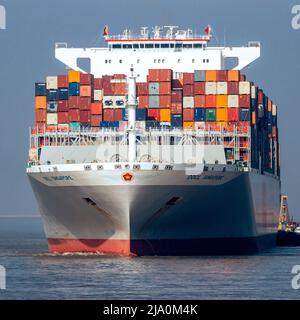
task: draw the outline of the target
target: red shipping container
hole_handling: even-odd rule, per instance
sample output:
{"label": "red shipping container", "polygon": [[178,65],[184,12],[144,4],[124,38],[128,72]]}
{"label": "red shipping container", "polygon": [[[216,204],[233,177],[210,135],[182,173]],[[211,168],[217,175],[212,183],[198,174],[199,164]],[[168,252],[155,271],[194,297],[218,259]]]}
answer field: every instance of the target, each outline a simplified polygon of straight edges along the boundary
{"label": "red shipping container", "polygon": [[182,81],[181,83],[179,79],[173,79],[172,82],[172,88],[176,90],[179,90],[183,88],[183,86]]}
{"label": "red shipping container", "polygon": [[81,73],[80,76],[80,84],[83,85],[91,85],[93,81],[93,75],[89,74],[85,74]]}
{"label": "red shipping container", "polygon": [[67,100],[59,100],[58,102],[58,106],[57,108],[58,112],[68,112],[69,109],[68,102]]}
{"label": "red shipping container", "polygon": [[187,122],[194,121],[194,108],[187,108],[183,109],[183,121],[189,121]]}
{"label": "red shipping container", "polygon": [[237,81],[230,81],[227,83],[227,87],[228,95],[238,95],[239,93],[239,82]]}
{"label": "red shipping container", "polygon": [[69,96],[68,105],[69,105],[69,109],[76,109],[80,108],[80,97],[78,96]]}
{"label": "red shipping container", "polygon": [[145,95],[141,96],[139,96],[138,99],[138,108],[141,109],[148,108],[149,102],[149,96]]}
{"label": "red shipping container", "polygon": [[237,108],[228,108],[228,121],[231,122],[239,121],[239,109]]}
{"label": "red shipping container", "polygon": [[158,69],[149,69],[149,73],[148,80],[150,82],[158,82],[160,79],[160,70]]}
{"label": "red shipping container", "polygon": [[123,119],[123,109],[119,108],[120,109],[114,109],[114,112],[113,121],[122,121]]}
{"label": "red shipping container", "polygon": [[171,106],[171,95],[160,95],[159,98],[159,102],[160,108],[170,108]]}
{"label": "red shipping container", "polygon": [[148,116],[148,120],[155,120],[159,122],[160,120],[160,109],[149,109],[147,110],[148,112],[147,111]]}
{"label": "red shipping container", "polygon": [[216,95],[206,95],[205,98],[205,107],[208,108],[216,107]]}
{"label": "red shipping container", "polygon": [[114,83],[114,95],[121,96],[122,96],[126,95],[127,91],[127,83]]}
{"label": "red shipping container", "polygon": [[80,110],[90,110],[91,106],[91,98],[89,97],[80,97],[80,101],[79,106],[80,104]]}
{"label": "red shipping container", "polygon": [[102,102],[93,102],[95,103],[91,103],[91,114],[94,115],[102,115],[103,106]]}
{"label": "red shipping container", "polygon": [[171,103],[175,102],[178,103],[182,103],[183,98],[182,95],[182,91],[172,91],[171,96]]}
{"label": "red shipping container", "polygon": [[246,76],[242,74],[240,74],[240,81],[246,81]]}
{"label": "red shipping container", "polygon": [[194,96],[194,86],[189,84],[190,85],[184,84],[183,87],[183,96]]}
{"label": "red shipping container", "polygon": [[58,112],[58,123],[60,124],[69,123],[69,116],[68,112]]}
{"label": "red shipping container", "polygon": [[113,77],[113,79],[118,79],[119,80],[126,79],[126,75],[124,74],[114,74]]}
{"label": "red shipping container", "polygon": [[227,70],[217,70],[217,81],[222,82],[226,82],[228,78],[227,77]]}
{"label": "red shipping container", "polygon": [[80,122],[80,110],[78,109],[70,109],[68,113],[69,117],[69,122]]}
{"label": "red shipping container", "polygon": [[102,82],[102,78],[95,78],[94,81],[94,89],[97,90],[101,90],[103,87]]}
{"label": "red shipping container", "polygon": [[90,116],[90,111],[84,110],[80,110],[80,122],[83,124],[90,124],[91,114]]}
{"label": "red shipping container", "polygon": [[159,94],[164,95],[170,95],[171,93],[171,82],[163,81],[165,82],[160,82],[159,87]]}
{"label": "red shipping container", "polygon": [[251,96],[249,95],[239,95],[239,107],[250,108],[251,102]]}
{"label": "red shipping container", "polygon": [[61,88],[68,88],[69,86],[69,84],[68,75],[58,75],[58,87]]}
{"label": "red shipping container", "polygon": [[103,121],[114,121],[114,109],[104,109],[103,112]]}
{"label": "red shipping container", "polygon": [[258,99],[257,97],[258,101],[258,104],[263,104],[264,96],[263,91],[262,90],[258,90]]}
{"label": "red shipping container", "polygon": [[141,83],[137,83],[137,95],[139,96],[144,95],[148,95],[149,90],[148,89],[148,84],[147,82],[143,82]]}
{"label": "red shipping container", "polygon": [[187,85],[188,84],[193,85],[194,83],[194,73],[183,73],[183,85]]}
{"label": "red shipping container", "polygon": [[197,108],[204,108],[206,104],[206,102],[205,95],[195,95],[194,100],[194,107]]}
{"label": "red shipping container", "polygon": [[106,96],[110,96],[114,95],[114,84],[108,83],[103,83],[103,95]]}
{"label": "red shipping container", "polygon": [[182,108],[183,110],[182,103],[183,102],[172,102],[171,105],[171,113],[174,114],[182,114]]}
{"label": "red shipping container", "polygon": [[166,81],[169,82],[172,80],[172,70],[170,69],[160,69],[159,72],[159,81],[162,82]]}
{"label": "red shipping container", "polygon": [[102,115],[91,115],[91,126],[94,127],[99,127],[102,120]]}
{"label": "red shipping container", "polygon": [[35,110],[36,114],[35,112],[36,116],[36,122],[42,123],[46,122],[47,114],[46,109],[37,109]]}
{"label": "red shipping container", "polygon": [[194,94],[197,95],[205,95],[205,82],[195,82],[194,85]]}

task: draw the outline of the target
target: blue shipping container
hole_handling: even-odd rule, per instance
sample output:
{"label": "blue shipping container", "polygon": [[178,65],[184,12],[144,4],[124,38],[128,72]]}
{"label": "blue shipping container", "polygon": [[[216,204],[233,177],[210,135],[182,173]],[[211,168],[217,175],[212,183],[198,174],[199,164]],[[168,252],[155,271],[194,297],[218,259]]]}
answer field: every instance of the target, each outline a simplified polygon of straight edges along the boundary
{"label": "blue shipping container", "polygon": [[57,101],[58,99],[58,90],[51,89],[53,90],[47,90],[47,101]]}
{"label": "blue shipping container", "polygon": [[57,102],[55,101],[51,101],[47,102],[47,112],[50,113],[56,113],[57,111]]}
{"label": "blue shipping container", "polygon": [[182,127],[183,119],[182,115],[180,114],[172,114],[171,117],[171,126],[174,127],[180,128]]}
{"label": "blue shipping container", "polygon": [[80,94],[80,84],[75,82],[71,82],[73,83],[69,83],[69,95],[72,96],[79,96]]}
{"label": "blue shipping container", "polygon": [[122,120],[124,121],[128,121],[128,108],[124,108],[123,110],[122,108]]}
{"label": "blue shipping container", "polygon": [[47,94],[46,83],[35,83],[35,96],[46,96]]}
{"label": "blue shipping container", "polygon": [[146,119],[146,109],[136,109],[136,120],[139,121],[145,121]]}
{"label": "blue shipping container", "polygon": [[250,110],[247,108],[240,108],[239,113],[239,120],[242,121],[250,121]]}
{"label": "blue shipping container", "polygon": [[194,111],[194,120],[197,121],[204,121],[205,119],[205,109],[203,108],[195,108]]}
{"label": "blue shipping container", "polygon": [[60,88],[58,91],[58,99],[61,100],[68,100],[69,94],[69,90],[66,88]]}

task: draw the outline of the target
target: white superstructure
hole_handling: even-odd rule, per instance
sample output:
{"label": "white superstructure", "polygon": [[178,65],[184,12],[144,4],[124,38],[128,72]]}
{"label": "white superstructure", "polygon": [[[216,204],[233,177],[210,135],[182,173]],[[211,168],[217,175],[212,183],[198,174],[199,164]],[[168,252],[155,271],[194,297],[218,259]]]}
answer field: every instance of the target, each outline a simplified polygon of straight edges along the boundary
{"label": "white superstructure", "polygon": [[[98,77],[108,74],[116,74],[120,73],[127,74],[131,67],[133,67],[138,77],[138,81],[145,81],[148,70],[158,68],[171,69],[175,72],[194,72],[195,69],[208,70],[217,70],[225,68],[226,58],[236,58],[236,64],[233,69],[242,69],[260,57],[260,43],[256,41],[251,41],[244,47],[211,47],[207,45],[211,39],[211,34],[205,35],[194,34],[191,29],[185,30],[177,30],[175,26],[162,28],[158,27],[153,28],[153,32],[148,32],[148,28],[142,28],[140,35],[134,35],[126,29],[123,34],[118,36],[106,36],[107,46],[102,48],[69,48],[66,43],[56,43],[55,57],[71,69],[83,72],[89,72]],[[80,59],[89,59],[90,63],[90,70],[82,70],[79,65]]]}

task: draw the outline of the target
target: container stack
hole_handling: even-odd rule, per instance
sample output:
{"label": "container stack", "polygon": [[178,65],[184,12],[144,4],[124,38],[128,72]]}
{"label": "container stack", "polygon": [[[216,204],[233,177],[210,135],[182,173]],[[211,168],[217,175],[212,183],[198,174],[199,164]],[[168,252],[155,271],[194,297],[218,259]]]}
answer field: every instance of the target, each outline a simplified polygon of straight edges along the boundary
{"label": "container stack", "polygon": [[[149,69],[146,82],[137,82],[137,95],[138,105],[136,113],[137,127],[141,129],[160,128],[176,128],[230,132],[238,132],[250,134],[249,130],[251,127],[251,147],[247,138],[241,136],[237,142],[233,142],[231,137],[224,138],[227,162],[251,160],[253,168],[262,169],[271,173],[275,173],[279,171],[278,158],[278,150],[277,107],[262,91],[237,70],[196,70],[192,73],[176,73],[169,69]],[[45,83],[36,83],[35,90],[36,118],[36,127],[45,127],[47,131],[60,131],[79,130],[83,128],[118,128],[122,130],[126,128],[128,118],[126,105],[127,85],[126,75],[122,74],[106,75],[101,78],[96,78],[92,75],[70,70],[68,75],[63,75],[48,77]]]}

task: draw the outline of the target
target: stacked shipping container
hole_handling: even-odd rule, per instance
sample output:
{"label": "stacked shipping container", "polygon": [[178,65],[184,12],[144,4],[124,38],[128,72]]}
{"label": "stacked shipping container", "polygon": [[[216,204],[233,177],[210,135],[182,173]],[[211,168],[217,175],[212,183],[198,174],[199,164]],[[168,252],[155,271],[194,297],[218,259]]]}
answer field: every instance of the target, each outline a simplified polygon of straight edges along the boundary
{"label": "stacked shipping container", "polygon": [[[138,108],[136,114],[138,127],[143,129],[167,127],[178,128],[232,131],[237,130],[245,133],[251,126],[251,157],[252,167],[259,169],[261,167],[271,173],[278,172],[278,149],[277,108],[266,95],[237,70],[196,70],[192,73],[174,73],[169,69],[150,69],[146,82],[137,83]],[[126,76],[122,74],[106,75],[101,78],[95,78],[91,75],[71,70],[68,75],[61,75],[54,77],[47,77],[46,83],[36,83],[35,93],[36,105],[36,126],[46,126],[47,130],[77,130],[81,127],[104,128],[123,128],[127,125],[126,98],[127,91]],[[250,156],[248,142],[242,139],[239,143],[239,160],[248,162]],[[225,149],[226,156],[228,161],[232,160],[237,157],[229,139]]]}

